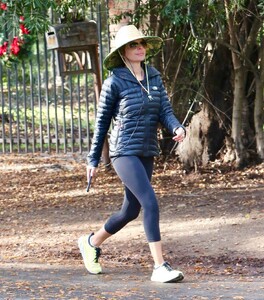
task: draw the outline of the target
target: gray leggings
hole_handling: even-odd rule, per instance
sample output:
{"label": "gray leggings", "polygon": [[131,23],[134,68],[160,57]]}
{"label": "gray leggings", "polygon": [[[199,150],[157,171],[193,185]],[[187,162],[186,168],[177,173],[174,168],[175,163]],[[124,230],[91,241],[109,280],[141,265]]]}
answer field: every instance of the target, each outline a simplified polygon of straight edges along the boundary
{"label": "gray leggings", "polygon": [[123,183],[125,188],[124,193],[124,201],[121,210],[113,214],[107,221],[104,228],[109,234],[114,234],[124,227],[128,223],[138,217],[141,207],[143,208],[144,229],[148,242],[153,242],[160,241],[159,214],[159,206],[154,191],[150,182],[153,170],[154,158],[150,157],[127,156],[124,156],[113,159],[113,166],[117,174]]}

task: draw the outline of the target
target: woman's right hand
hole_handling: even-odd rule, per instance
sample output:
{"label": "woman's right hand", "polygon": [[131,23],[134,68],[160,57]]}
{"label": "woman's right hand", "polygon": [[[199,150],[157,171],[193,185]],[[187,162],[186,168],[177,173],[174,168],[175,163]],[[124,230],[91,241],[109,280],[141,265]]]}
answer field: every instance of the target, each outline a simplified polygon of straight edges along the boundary
{"label": "woman's right hand", "polygon": [[96,175],[97,169],[96,167],[92,167],[88,165],[87,168],[87,181],[88,183],[91,176],[94,178]]}

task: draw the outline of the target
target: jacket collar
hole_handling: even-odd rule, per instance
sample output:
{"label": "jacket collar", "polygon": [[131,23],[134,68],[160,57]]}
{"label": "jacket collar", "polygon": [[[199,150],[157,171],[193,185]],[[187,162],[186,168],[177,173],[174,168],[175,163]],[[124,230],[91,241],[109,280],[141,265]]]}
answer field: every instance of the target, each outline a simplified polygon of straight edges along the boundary
{"label": "jacket collar", "polygon": [[[129,80],[130,81],[137,82],[137,80],[130,71],[127,67],[118,67],[113,69],[113,73],[114,75],[123,79]],[[155,76],[160,75],[160,72],[159,72],[154,68],[150,66],[147,65],[147,67],[148,75],[149,79]]]}

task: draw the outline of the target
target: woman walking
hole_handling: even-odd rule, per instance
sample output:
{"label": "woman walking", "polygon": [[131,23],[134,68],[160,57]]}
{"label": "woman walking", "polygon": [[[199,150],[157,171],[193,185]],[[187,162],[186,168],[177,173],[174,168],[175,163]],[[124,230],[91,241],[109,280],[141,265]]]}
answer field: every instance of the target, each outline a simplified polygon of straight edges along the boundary
{"label": "woman walking", "polygon": [[115,234],[131,221],[137,218],[142,207],[144,229],[154,263],[151,280],[159,282],[180,282],[184,277],[182,272],[174,269],[163,259],[159,220],[159,208],[157,199],[151,183],[154,161],[154,157],[159,155],[159,150],[157,136],[157,129],[159,124],[167,128],[173,136],[173,141],[180,142],[185,138],[185,130],[174,115],[173,111],[159,73],[154,67],[148,66],[146,62],[148,58],[158,53],[162,46],[162,39],[155,36],[145,36],[133,25],[122,26],[115,36],[115,49],[108,54],[104,61],[105,67],[113,73],[105,80],[101,92],[94,135],[91,149],[88,155],[87,178],[95,175],[99,163],[104,142],[112,120],[114,124],[110,139],[110,155],[113,167],[124,185],[124,200],[121,210],[113,214],[97,232],[79,238],[78,243],[86,268],[91,274],[98,274],[103,271],[98,260],[100,255],[100,247],[105,240]]}

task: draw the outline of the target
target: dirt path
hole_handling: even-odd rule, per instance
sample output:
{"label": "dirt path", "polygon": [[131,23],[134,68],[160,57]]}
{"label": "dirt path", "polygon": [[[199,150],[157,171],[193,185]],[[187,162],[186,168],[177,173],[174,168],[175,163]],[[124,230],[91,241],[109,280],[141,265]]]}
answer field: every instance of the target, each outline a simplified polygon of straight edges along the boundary
{"label": "dirt path", "polygon": [[[102,168],[90,192],[86,193],[85,164],[84,157],[77,156],[2,155],[0,159],[0,224],[1,228],[0,263],[6,275],[1,277],[2,295],[7,295],[1,299],[14,299],[7,278],[12,278],[12,272],[32,271],[32,265],[78,270],[79,277],[84,272],[76,241],[80,235],[98,229],[106,218],[122,204],[122,186],[113,171],[105,172]],[[264,231],[263,227],[264,213],[263,193],[264,189],[264,164],[241,171],[227,170],[215,164],[197,174],[187,174],[175,163],[171,162],[164,172],[162,164],[158,163],[153,178],[154,186],[160,201],[161,215],[161,229],[163,238],[165,258],[173,265],[180,268],[195,282],[197,278],[220,278],[224,280],[230,278],[252,278],[262,284],[264,253]],[[106,272],[106,280],[110,275],[109,270],[117,270],[116,266],[122,270],[133,270],[139,268],[143,274],[141,280],[148,280],[152,264],[142,225],[142,216],[104,244],[101,262]],[[116,295],[112,296],[100,294],[97,299],[120,299]],[[26,280],[21,280],[20,290],[26,290]],[[81,299],[77,294],[72,299]],[[164,299],[157,296],[149,299]],[[202,298],[181,298],[185,299],[204,299]],[[19,286],[18,280],[15,287]]]}

